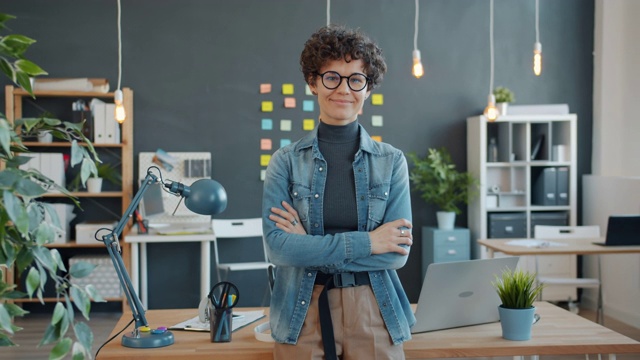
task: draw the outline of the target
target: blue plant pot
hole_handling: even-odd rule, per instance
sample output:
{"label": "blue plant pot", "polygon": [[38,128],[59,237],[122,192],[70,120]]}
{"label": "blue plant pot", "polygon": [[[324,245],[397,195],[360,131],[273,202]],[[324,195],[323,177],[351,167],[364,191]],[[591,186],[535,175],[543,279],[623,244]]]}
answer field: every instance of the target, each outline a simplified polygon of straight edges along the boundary
{"label": "blue plant pot", "polygon": [[527,309],[514,309],[504,308],[501,304],[498,308],[502,330],[502,335],[504,339],[510,340],[523,341],[531,339],[531,332],[535,311],[535,306]]}

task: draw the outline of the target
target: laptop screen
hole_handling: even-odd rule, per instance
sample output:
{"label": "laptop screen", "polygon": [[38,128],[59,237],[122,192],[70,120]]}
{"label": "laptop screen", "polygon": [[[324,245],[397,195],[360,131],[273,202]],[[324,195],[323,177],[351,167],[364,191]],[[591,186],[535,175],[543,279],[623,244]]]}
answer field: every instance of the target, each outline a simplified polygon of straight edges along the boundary
{"label": "laptop screen", "polygon": [[606,246],[640,245],[640,215],[613,215],[609,217],[608,221],[606,237]]}

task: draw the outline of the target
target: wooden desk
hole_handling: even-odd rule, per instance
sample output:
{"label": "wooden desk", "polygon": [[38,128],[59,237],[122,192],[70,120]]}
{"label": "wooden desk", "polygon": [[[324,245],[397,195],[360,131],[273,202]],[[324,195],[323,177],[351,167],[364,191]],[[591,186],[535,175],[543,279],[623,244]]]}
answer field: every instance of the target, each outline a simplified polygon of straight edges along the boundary
{"label": "wooden desk", "polygon": [[[162,243],[185,242],[200,242],[201,254],[200,293],[200,299],[206,298],[212,286],[210,282],[211,264],[211,248],[210,243],[217,240],[213,232],[205,234],[169,235],[160,235],[152,233],[140,235],[133,232],[125,236],[125,241],[131,245],[131,279],[134,287],[140,295],[141,300],[144,307],[148,308],[147,258],[147,243]],[[140,261],[137,260],[140,255]]]}
{"label": "wooden desk", "polygon": [[507,245],[508,242],[516,239],[479,239],[478,244],[485,246],[489,251],[489,257],[493,257],[494,252],[501,252],[508,255],[558,255],[562,254],[583,255],[608,254],[640,253],[640,246],[605,246],[593,244],[592,242],[604,242],[605,238],[595,238],[590,241],[585,241],[585,239],[554,239],[550,241],[567,244],[567,246],[533,247],[528,247],[513,245]]}
{"label": "wooden desk", "polygon": [[[502,339],[500,324],[494,323],[418,334],[414,334],[412,340],[404,344],[405,354],[408,359],[475,357],[545,355],[564,355],[594,353],[629,354],[640,354],[640,343],[563,309],[545,302],[539,302],[535,304],[542,319],[533,326],[532,339],[528,341],[512,341]],[[234,359],[272,359],[272,351],[273,343],[260,342],[254,338],[253,330],[256,325],[267,321],[266,317],[233,333],[231,343],[210,343],[209,333],[201,333],[185,331],[174,331],[175,343],[171,346],[154,349],[132,349],[121,346],[121,336],[117,337],[103,348],[99,355],[99,360],[128,358],[145,359],[178,359],[182,358],[197,359],[223,358]],[[150,310],[145,314],[152,327],[170,326],[192,317],[197,313],[195,309],[180,309],[176,310]],[[115,327],[110,337],[122,329],[131,319],[131,313],[125,313]],[[256,310],[256,308],[247,308],[242,310]]]}

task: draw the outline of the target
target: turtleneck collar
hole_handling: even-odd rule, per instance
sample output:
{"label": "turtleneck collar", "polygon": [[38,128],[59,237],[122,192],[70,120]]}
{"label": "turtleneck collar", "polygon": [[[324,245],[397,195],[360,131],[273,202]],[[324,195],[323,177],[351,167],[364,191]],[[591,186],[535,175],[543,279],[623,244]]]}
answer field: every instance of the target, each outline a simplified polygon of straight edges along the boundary
{"label": "turtleneck collar", "polygon": [[318,139],[325,142],[340,143],[348,142],[356,140],[358,137],[358,130],[359,128],[357,120],[350,123],[346,125],[330,125],[325,123],[320,120],[318,127]]}

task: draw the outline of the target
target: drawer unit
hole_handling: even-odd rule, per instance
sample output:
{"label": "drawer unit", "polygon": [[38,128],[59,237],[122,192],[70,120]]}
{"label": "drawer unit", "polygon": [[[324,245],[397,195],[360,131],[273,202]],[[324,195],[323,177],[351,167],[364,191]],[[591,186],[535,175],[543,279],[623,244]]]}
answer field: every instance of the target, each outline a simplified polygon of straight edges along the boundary
{"label": "drawer unit", "polygon": [[527,238],[527,221],[525,213],[492,213],[488,215],[489,229],[488,234],[490,238]]}
{"label": "drawer unit", "polygon": [[443,230],[433,227],[422,227],[422,277],[424,278],[428,265],[435,262],[442,262],[468,260],[470,259],[470,233],[468,229],[464,228],[457,228],[450,230]]}

